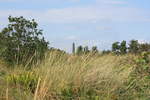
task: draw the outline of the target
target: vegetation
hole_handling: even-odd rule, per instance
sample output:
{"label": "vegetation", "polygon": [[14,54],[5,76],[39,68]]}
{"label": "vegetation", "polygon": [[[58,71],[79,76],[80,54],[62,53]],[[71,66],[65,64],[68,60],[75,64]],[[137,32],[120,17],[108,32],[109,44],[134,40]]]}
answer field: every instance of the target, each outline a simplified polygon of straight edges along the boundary
{"label": "vegetation", "polygon": [[137,54],[139,49],[139,45],[137,40],[131,40],[129,46],[129,51],[130,53]]}
{"label": "vegetation", "polygon": [[120,42],[122,43],[118,42],[114,42],[112,45],[112,52],[116,54],[127,54],[127,53],[139,55],[140,54],[143,52],[150,52],[150,44],[148,43],[139,43],[138,40],[132,40],[130,41],[128,46],[127,47],[127,43],[124,39],[124,41]]}
{"label": "vegetation", "polygon": [[84,54],[88,54],[90,51],[88,46],[85,46],[84,49]]}
{"label": "vegetation", "polygon": [[76,54],[79,55],[83,54],[83,48],[80,44],[80,46],[78,46]]}
{"label": "vegetation", "polygon": [[116,42],[112,44],[112,52],[116,54],[117,54],[121,51],[119,51],[120,49],[119,42]]}
{"label": "vegetation", "polygon": [[14,100],[18,99],[27,100],[149,100],[150,90],[149,65],[150,65],[149,61],[149,57],[147,53],[144,53],[139,56],[133,55],[132,54],[116,56],[112,54],[101,56],[94,56],[91,54],[79,56],[74,56],[55,50],[57,51],[52,51],[47,54],[48,55],[44,62],[38,65],[38,67],[34,67],[30,70],[26,70],[22,67],[15,67],[13,70],[2,65],[1,64],[0,72],[3,73],[0,77],[1,81],[0,82],[0,98],[4,98],[1,100],[8,98],[7,100]]}
{"label": "vegetation", "polygon": [[127,52],[127,50],[126,41],[122,41],[120,45],[120,53],[122,54],[126,54]]}
{"label": "vegetation", "polygon": [[42,30],[40,30],[37,28],[38,24],[33,20],[31,21],[26,19],[22,17],[13,17],[9,16],[9,23],[7,27],[3,29],[0,33],[0,44],[1,50],[0,57],[1,57],[9,63],[14,65],[16,64],[18,65],[23,64],[23,65],[27,64],[27,61],[30,65],[32,63],[36,63],[38,59],[43,59],[41,58],[45,55],[44,54],[48,48],[48,42],[47,42],[43,39],[45,38],[40,36],[42,36]]}
{"label": "vegetation", "polygon": [[75,54],[75,43],[73,43],[72,46],[72,53]]}
{"label": "vegetation", "polygon": [[[91,51],[88,46],[83,47],[82,45],[78,46],[77,50],[75,54],[79,55],[92,53],[94,54],[96,53],[97,55],[101,53],[104,54],[108,54],[112,53],[116,55],[119,55],[132,54],[138,55],[142,53],[143,52],[148,52],[149,54],[150,50],[150,44],[148,43],[139,43],[138,40],[131,40],[128,45],[127,43],[124,39],[122,42],[116,42],[112,43],[112,49],[110,50],[103,50],[102,52],[97,49],[97,46],[93,46],[91,49]],[[72,44],[75,45],[75,43]]]}
{"label": "vegetation", "polygon": [[[42,36],[42,31],[37,28],[37,23],[33,20],[27,20],[22,17],[13,17],[9,16],[9,25],[0,32],[0,96],[0,100],[149,100],[150,90],[150,43],[140,43],[136,40],[131,40],[128,45],[125,40],[121,42],[114,42],[112,45],[112,50],[106,50],[99,52],[97,46],[93,46],[90,50],[88,46],[83,46],[81,45],[75,48],[75,43],[72,44],[72,53],[74,54],[69,54],[59,49],[53,48],[48,48],[48,44]],[[30,71],[29,69],[27,66],[30,66]]]}
{"label": "vegetation", "polygon": [[94,53],[98,53],[98,51],[97,46],[93,46],[92,49],[93,54]]}

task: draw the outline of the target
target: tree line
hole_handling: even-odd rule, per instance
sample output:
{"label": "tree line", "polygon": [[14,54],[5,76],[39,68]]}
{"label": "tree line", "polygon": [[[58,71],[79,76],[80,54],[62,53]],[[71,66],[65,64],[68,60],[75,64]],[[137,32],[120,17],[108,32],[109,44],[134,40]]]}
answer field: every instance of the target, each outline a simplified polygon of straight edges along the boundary
{"label": "tree line", "polygon": [[129,53],[134,54],[139,54],[143,52],[150,52],[150,44],[148,43],[139,43],[138,40],[131,40],[128,45],[127,43],[124,39],[122,42],[114,42],[112,45],[112,52],[116,54],[125,54]]}
{"label": "tree line", "polygon": [[[139,43],[138,40],[132,40],[127,44],[128,43],[124,40],[121,42],[116,42],[112,43],[112,49],[110,50],[104,50],[103,49],[102,54],[107,54],[112,53],[117,55],[121,55],[129,53],[134,54],[139,54],[143,52],[150,52],[150,44],[148,43]],[[83,54],[92,53],[97,53],[98,55],[99,51],[97,48],[97,46],[93,46],[91,50],[90,51],[88,46],[85,46],[85,47],[81,45],[76,48],[75,47],[75,43],[73,43],[72,46],[72,53],[75,54],[79,55]]]}
{"label": "tree line", "polygon": [[75,54],[79,55],[91,53],[98,53],[98,49],[97,46],[93,46],[91,50],[90,50],[88,46],[84,46],[84,47],[81,45],[76,48],[75,45],[75,43],[73,43],[72,46],[72,53]]}

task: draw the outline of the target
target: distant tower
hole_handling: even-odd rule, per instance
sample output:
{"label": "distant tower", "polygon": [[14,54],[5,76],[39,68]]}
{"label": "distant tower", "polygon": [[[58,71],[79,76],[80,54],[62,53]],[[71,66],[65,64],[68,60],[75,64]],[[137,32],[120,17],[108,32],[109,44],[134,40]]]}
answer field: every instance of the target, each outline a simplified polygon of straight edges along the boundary
{"label": "distant tower", "polygon": [[72,46],[72,53],[75,54],[75,43],[73,43]]}

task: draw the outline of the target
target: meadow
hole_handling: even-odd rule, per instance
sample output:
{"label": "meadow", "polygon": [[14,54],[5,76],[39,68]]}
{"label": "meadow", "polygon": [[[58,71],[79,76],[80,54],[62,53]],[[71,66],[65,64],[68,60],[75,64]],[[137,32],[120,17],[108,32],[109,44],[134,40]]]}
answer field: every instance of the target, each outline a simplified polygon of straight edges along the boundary
{"label": "meadow", "polygon": [[41,62],[36,65],[32,65],[30,69],[20,66],[22,65],[12,67],[1,60],[0,65],[0,100],[150,100],[150,74],[149,67],[150,63],[146,63],[142,57],[143,56],[132,55],[134,54],[118,55],[111,54],[101,55],[92,55],[94,54],[81,55],[81,56],[63,53],[58,51],[54,51],[52,52],[48,52],[45,57],[45,60]]}
{"label": "meadow", "polygon": [[42,35],[42,30],[38,28],[38,23],[34,19],[30,20],[25,19],[23,16],[19,17],[8,16],[9,23],[0,33],[0,100],[150,100],[150,56],[150,43],[139,43],[138,40],[131,40],[128,44],[128,42],[124,40],[121,42],[113,42],[111,50],[98,51],[97,46],[93,46],[90,51],[88,46],[83,47],[82,44],[76,48],[75,42],[72,45],[72,54],[67,53],[64,51],[54,48],[52,48]]}

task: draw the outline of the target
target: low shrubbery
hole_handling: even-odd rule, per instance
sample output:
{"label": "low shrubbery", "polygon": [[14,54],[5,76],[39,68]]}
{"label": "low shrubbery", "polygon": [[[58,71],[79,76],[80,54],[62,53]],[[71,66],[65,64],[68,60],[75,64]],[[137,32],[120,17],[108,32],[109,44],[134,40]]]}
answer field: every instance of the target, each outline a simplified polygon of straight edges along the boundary
{"label": "low shrubbery", "polygon": [[39,76],[37,75],[33,72],[22,72],[24,73],[16,74],[18,73],[11,74],[6,76],[6,80],[9,85],[19,88],[20,86],[20,90],[21,89],[25,91],[31,91],[33,94],[35,92],[39,77]]}

